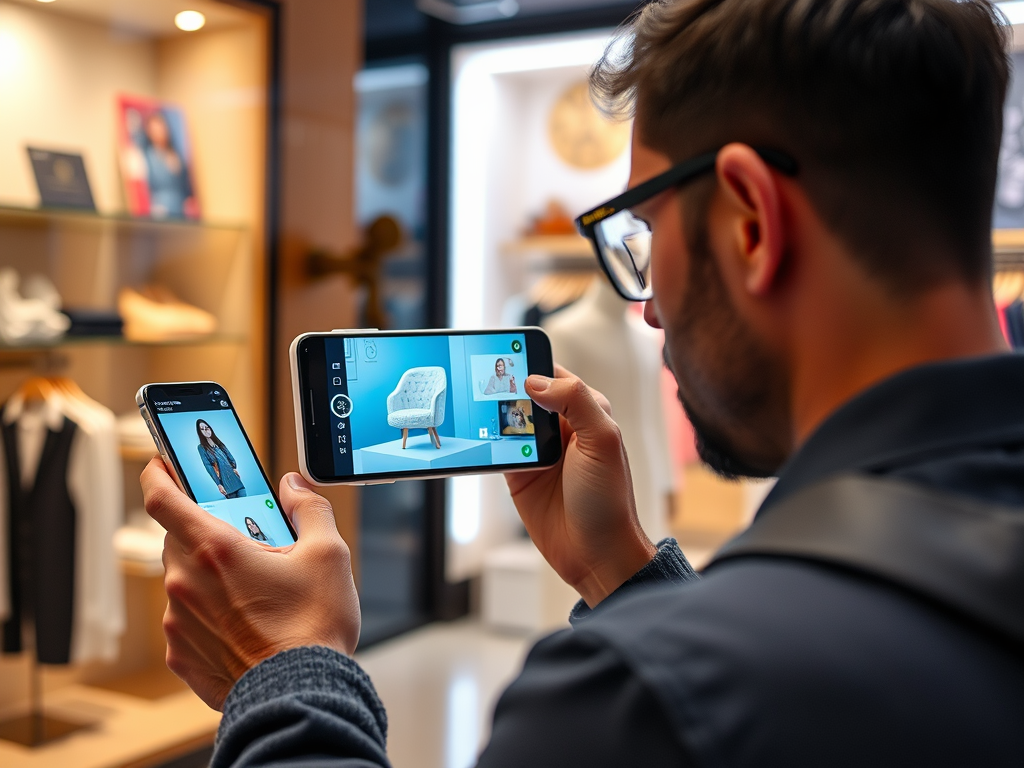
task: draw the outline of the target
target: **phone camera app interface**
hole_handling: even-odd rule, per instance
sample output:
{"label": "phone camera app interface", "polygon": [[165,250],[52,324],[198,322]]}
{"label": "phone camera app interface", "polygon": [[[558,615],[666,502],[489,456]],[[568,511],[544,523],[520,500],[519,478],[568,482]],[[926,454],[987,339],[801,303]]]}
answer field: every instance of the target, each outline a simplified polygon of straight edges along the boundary
{"label": "phone camera app interface", "polygon": [[473,335],[356,338],[325,338],[329,405],[334,418],[332,438],[336,474],[355,475],[533,463],[537,461],[532,401],[524,393],[523,384],[528,374],[525,336],[521,334],[483,334]]}
{"label": "phone camera app interface", "polygon": [[245,437],[229,402],[218,392],[153,400],[154,410],[182,472],[199,506],[235,527],[251,539],[272,546],[286,546],[294,541]]}

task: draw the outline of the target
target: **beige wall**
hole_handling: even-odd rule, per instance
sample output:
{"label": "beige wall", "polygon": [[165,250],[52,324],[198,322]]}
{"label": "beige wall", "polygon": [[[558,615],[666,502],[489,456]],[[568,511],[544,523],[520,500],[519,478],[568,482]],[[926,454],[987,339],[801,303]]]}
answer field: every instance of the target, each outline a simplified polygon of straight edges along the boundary
{"label": "beige wall", "polygon": [[[283,17],[281,218],[277,290],[278,302],[278,332],[274,347],[277,393],[274,408],[277,465],[275,475],[298,468],[290,377],[287,354],[289,342],[301,332],[353,326],[356,320],[353,292],[344,276],[311,282],[305,274],[305,257],[310,247],[324,247],[337,252],[355,243],[358,237],[354,220],[353,165],[355,110],[353,77],[361,65],[362,4],[356,0],[283,0]],[[355,551],[357,528],[356,493],[354,489],[336,488],[323,492],[333,502],[340,529]]]}
{"label": "beige wall", "polygon": [[[260,341],[245,346],[234,359],[228,382],[236,406],[244,415],[247,432],[265,461],[269,452],[268,377],[251,373],[268,371],[265,338],[267,324],[266,305],[266,255],[264,250],[267,104],[267,26],[264,19],[254,16],[251,23],[236,28],[162,39],[157,46],[157,91],[162,98],[181,105],[189,118],[190,134],[193,142],[195,182],[204,217],[210,221],[245,222],[249,233],[242,247],[251,247],[251,263],[239,260],[246,268],[230,278],[245,285],[228,296],[236,305],[223,307],[220,314],[226,318],[245,318],[249,327],[236,330]],[[210,349],[199,354],[218,355],[222,352]]]}
{"label": "beige wall", "polygon": [[157,52],[149,39],[126,35],[115,37],[100,24],[0,0],[0,203],[28,206],[38,205],[36,185],[25,149],[26,141],[45,148],[84,153],[95,202],[102,213],[123,210],[116,151],[116,99],[118,92],[155,96],[157,84]]}
{"label": "beige wall", "polygon": [[[0,222],[0,266],[14,266],[22,275],[47,271],[71,305],[112,307],[120,284],[153,281],[171,288],[180,297],[216,313],[223,333],[233,334],[231,343],[163,349],[92,345],[70,347],[59,352],[60,370],[75,378],[89,394],[118,413],[134,411],[134,391],[143,381],[215,378],[228,386],[258,450],[267,455],[269,418],[263,241],[267,64],[265,23],[254,15],[248,23],[163,41],[112,30],[108,24],[0,1],[0,205],[38,206],[36,187],[24,148],[26,143],[84,153],[97,206],[104,214],[124,211],[117,155],[117,96],[122,93],[152,96],[179,103],[185,110],[195,157],[194,169],[204,220],[242,225],[226,229],[182,227],[125,228],[84,217],[47,226],[44,221],[5,213]],[[130,577],[127,582],[128,626],[118,664],[48,669],[44,685],[51,692],[77,680],[106,681],[147,669],[164,670],[160,617],[164,606],[160,579]],[[26,657],[1,657],[0,662],[0,715],[24,706],[29,681]],[[0,401],[43,361],[39,355],[0,355]],[[127,510],[142,505],[137,476],[143,464],[127,460],[124,466]]]}
{"label": "beige wall", "polygon": [[[173,350],[144,357],[149,364],[128,364],[126,353],[119,355],[118,376],[95,376],[112,372],[110,349],[90,348],[88,371],[69,370],[93,396],[119,413],[132,410],[134,389],[145,380],[215,378],[228,388],[258,451],[266,458],[269,441],[264,226],[267,61],[266,26],[261,16],[251,14],[244,23],[160,40],[112,28],[108,23],[0,0],[0,204],[33,207],[38,204],[36,186],[24,148],[27,143],[83,153],[98,210],[107,214],[125,210],[117,154],[118,118],[116,106],[119,94],[151,95],[183,106],[193,150],[195,182],[205,221],[243,225],[245,235],[198,235],[178,249],[185,258],[166,261],[170,274],[145,274],[145,258],[130,257],[127,247],[115,255],[114,239],[94,227],[71,250],[67,234],[57,238],[44,228],[0,230],[0,264],[17,267],[21,274],[47,270],[70,305],[112,307],[120,284],[158,280],[182,298],[216,314],[220,331],[252,342]],[[192,256],[203,262],[210,254],[229,271],[227,282],[199,284],[194,270],[183,266]],[[104,285],[82,301],[83,282]],[[165,252],[177,249],[166,235],[158,240]],[[105,271],[99,266],[112,258],[118,263]]]}

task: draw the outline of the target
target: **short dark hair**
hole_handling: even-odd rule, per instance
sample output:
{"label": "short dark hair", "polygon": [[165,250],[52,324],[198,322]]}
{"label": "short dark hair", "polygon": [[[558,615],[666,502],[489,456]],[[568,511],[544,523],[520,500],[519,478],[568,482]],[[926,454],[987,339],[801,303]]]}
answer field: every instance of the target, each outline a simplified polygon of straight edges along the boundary
{"label": "short dark hair", "polygon": [[1009,65],[1005,19],[988,0],[656,0],[643,7],[624,29],[591,74],[592,91],[605,111],[635,114],[641,142],[677,161],[732,141],[771,146],[790,153],[800,164],[799,179],[823,221],[851,250],[868,271],[902,294],[954,278],[979,285],[991,275],[991,217]]}

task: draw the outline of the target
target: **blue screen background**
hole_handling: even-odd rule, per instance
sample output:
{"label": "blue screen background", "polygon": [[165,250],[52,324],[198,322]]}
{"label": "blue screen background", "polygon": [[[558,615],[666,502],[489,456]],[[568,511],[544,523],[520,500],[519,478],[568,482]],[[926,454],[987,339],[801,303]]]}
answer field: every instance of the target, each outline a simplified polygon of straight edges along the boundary
{"label": "blue screen background", "polygon": [[[353,409],[350,420],[353,450],[395,439],[397,431],[387,424],[387,397],[395,388],[404,371],[419,366],[439,366],[444,367],[449,384],[446,395],[446,415],[453,412],[452,370],[449,361],[448,339],[440,336],[424,336],[416,338],[388,338],[374,339],[374,357],[368,356],[365,340],[355,339],[357,360],[356,379],[348,378],[349,395],[353,401]],[[436,430],[442,436],[455,437],[454,422],[448,417]]]}
{"label": "blue screen background", "polygon": [[[245,519],[251,516],[272,545],[285,546],[294,541],[263,477],[256,458],[251,452],[235,415],[230,408],[222,410],[194,411],[155,414],[163,429],[178,462],[199,506],[250,536]],[[207,422],[231,453],[245,487],[246,497],[232,499],[225,499],[208,473],[199,454],[199,443],[195,423],[200,419]]]}
{"label": "blue screen background", "polygon": [[[500,402],[528,398],[524,393],[526,351],[524,335],[518,332],[479,335],[389,337],[383,336],[325,340],[329,383],[338,391],[334,378],[344,375],[344,386],[353,407],[343,427],[340,418],[334,426],[338,450],[352,451],[352,470],[345,469],[346,458],[335,457],[337,472],[371,473],[536,462],[536,441],[532,435],[500,436]],[[431,366],[443,367],[446,376],[445,417],[437,429],[443,448],[435,449],[423,429],[410,429],[408,449],[401,448],[401,430],[388,425],[387,399],[407,369]],[[493,373],[493,361],[501,356],[518,362],[510,373],[515,376],[517,392],[474,399],[474,389],[481,386],[473,377],[472,357],[484,355],[491,360],[488,373]],[[343,370],[332,368],[343,360]]]}

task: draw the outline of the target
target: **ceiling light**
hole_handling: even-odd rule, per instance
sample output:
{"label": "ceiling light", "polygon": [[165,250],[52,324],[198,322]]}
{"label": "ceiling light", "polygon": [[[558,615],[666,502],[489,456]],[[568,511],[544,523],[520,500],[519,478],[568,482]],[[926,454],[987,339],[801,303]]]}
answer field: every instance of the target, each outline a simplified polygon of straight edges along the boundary
{"label": "ceiling light", "polygon": [[175,17],[175,25],[180,29],[184,31],[189,32],[198,30],[204,26],[206,20],[204,15],[197,11],[191,10],[188,10],[177,13]]}

